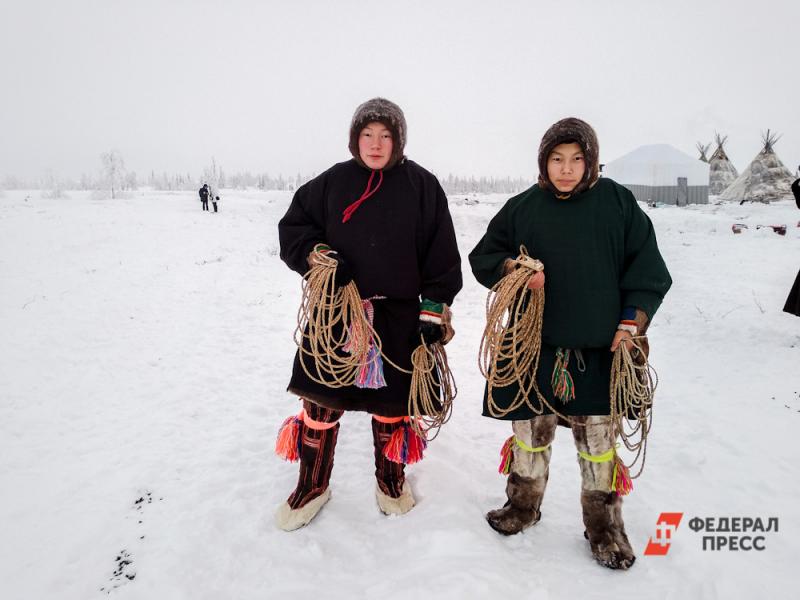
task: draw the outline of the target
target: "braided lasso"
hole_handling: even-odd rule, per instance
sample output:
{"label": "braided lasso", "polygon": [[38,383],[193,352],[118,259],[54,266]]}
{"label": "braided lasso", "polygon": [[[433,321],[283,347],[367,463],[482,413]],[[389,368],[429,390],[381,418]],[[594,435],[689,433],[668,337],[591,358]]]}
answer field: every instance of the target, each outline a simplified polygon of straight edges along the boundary
{"label": "braided lasso", "polygon": [[[481,341],[478,361],[480,370],[487,382],[487,409],[492,417],[501,418],[525,405],[536,415],[543,414],[545,407],[571,426],[585,426],[585,424],[562,413],[552,406],[541,393],[536,382],[536,377],[541,349],[541,332],[545,297],[543,290],[530,290],[527,283],[537,271],[543,270],[542,262],[529,257],[525,247],[521,246],[519,256],[514,261],[516,268],[505,276],[490,290],[486,304],[486,325]],[[629,351],[625,340],[621,341],[613,356],[609,392],[611,417],[614,437],[619,436],[627,450],[635,454],[627,468],[631,469],[641,458],[639,470],[631,479],[638,477],[643,471],[646,455],[647,438],[652,422],[652,404],[658,376],[638,341],[646,336],[631,337],[634,349]],[[507,406],[501,407],[493,398],[494,389],[511,385],[518,385],[517,394]]]}
{"label": "braided lasso", "polygon": [[625,465],[631,473],[635,464],[641,459],[641,465],[636,473],[630,475],[631,479],[639,477],[643,471],[646,460],[646,454],[648,435],[652,425],[652,414],[653,398],[658,382],[657,373],[649,363],[640,342],[646,336],[636,336],[631,339],[634,349],[628,350],[626,340],[621,341],[614,354],[611,372],[610,388],[611,414],[614,437],[619,436],[626,449],[634,454],[633,461]]}
{"label": "braided lasso", "polygon": [[[535,414],[543,414],[542,404],[534,405],[530,400],[532,390],[540,398],[535,379],[541,350],[541,332],[545,299],[543,289],[532,290],[527,285],[533,275],[544,268],[543,263],[528,256],[526,248],[521,245],[520,254],[514,262],[517,267],[491,288],[486,303],[486,325],[481,339],[478,361],[480,371],[487,382],[487,403],[489,414],[499,419],[526,404]],[[515,383],[519,386],[513,400],[503,409],[492,397],[495,388],[508,386]]]}
{"label": "braided lasso", "polygon": [[[360,294],[354,281],[338,288],[335,284],[336,260],[315,249],[309,257],[310,268],[302,279],[302,299],[298,312],[294,340],[302,356],[299,362],[308,377],[315,382],[335,389],[354,385],[359,371],[370,363],[370,344],[374,345],[373,358],[376,354],[397,370],[412,376],[408,402],[408,411],[412,428],[429,442],[436,437],[442,425],[449,420],[457,390],[443,345],[439,343],[426,346],[422,340],[411,355],[412,371],[401,367],[382,352],[382,341],[365,313]],[[304,356],[312,359],[313,369],[307,365]]]}

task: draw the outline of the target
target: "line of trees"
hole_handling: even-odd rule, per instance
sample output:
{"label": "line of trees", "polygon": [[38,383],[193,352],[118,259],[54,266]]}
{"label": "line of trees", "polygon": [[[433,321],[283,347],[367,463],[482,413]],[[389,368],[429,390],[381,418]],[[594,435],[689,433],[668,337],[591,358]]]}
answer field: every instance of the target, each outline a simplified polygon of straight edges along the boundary
{"label": "line of trees", "polygon": [[449,195],[456,194],[485,193],[500,193],[513,194],[524,190],[530,187],[534,182],[523,178],[515,178],[507,177],[503,178],[487,177],[466,177],[454,176],[451,174],[446,178],[439,178],[444,191]]}
{"label": "line of trees", "polygon": [[[316,175],[298,174],[286,177],[281,174],[276,176],[265,173],[253,173],[249,171],[226,173],[213,158],[208,166],[204,167],[199,175],[188,173],[172,173],[151,171],[143,180],[134,172],[126,169],[123,157],[117,150],[110,150],[100,155],[100,170],[93,175],[84,173],[78,180],[59,177],[50,169],[41,177],[33,180],[7,176],[0,183],[0,189],[47,189],[52,197],[60,197],[63,190],[101,190],[114,199],[122,192],[137,190],[141,185],[155,190],[176,191],[195,191],[204,183],[208,183],[213,190],[226,189],[295,190]],[[527,189],[533,182],[523,178],[467,177],[450,175],[439,180],[447,194],[496,193],[512,194]]]}

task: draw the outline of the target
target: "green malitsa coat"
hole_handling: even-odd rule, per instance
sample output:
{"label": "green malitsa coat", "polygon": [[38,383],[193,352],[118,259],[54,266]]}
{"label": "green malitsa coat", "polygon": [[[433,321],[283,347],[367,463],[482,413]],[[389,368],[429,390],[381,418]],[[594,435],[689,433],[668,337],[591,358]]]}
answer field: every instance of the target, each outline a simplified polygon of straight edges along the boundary
{"label": "green malitsa coat", "polygon": [[[570,415],[607,415],[610,411],[609,389],[612,354],[609,349],[624,307],[640,308],[651,321],[673,281],[658,248],[653,225],[628,189],[607,178],[600,178],[592,188],[561,200],[552,192],[536,185],[509,200],[490,222],[486,233],[469,255],[472,272],[481,284],[490,288],[502,278],[505,259],[517,257],[523,244],[531,256],[542,261],[546,278],[541,357],[537,373],[537,383],[542,394],[560,412]],[[555,397],[550,383],[557,348],[570,349],[572,357],[568,365],[575,385],[575,398],[564,404]],[[518,392],[517,385],[493,389],[493,399],[501,406],[508,406]],[[504,416],[503,420],[522,420],[537,416],[526,405]],[[489,416],[485,392],[483,415]],[[537,407],[538,401],[531,397],[531,402]]]}

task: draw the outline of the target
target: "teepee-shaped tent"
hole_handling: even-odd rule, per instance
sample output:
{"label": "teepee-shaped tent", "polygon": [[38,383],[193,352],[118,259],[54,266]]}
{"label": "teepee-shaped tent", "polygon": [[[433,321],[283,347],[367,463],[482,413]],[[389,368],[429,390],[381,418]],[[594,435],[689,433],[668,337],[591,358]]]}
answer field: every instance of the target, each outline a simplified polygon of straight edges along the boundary
{"label": "teepee-shaped tent", "polygon": [[762,136],[764,147],[747,168],[720,196],[720,200],[745,202],[750,201],[757,201],[767,203],[773,200],[777,200],[793,197],[790,188],[793,180],[791,172],[784,166],[774,151],[774,146],[779,138],[768,131]]}
{"label": "teepee-shaped tent", "polygon": [[707,163],[710,161],[707,157],[707,153],[711,145],[712,144],[704,144],[698,141],[696,144],[696,147],[700,154],[699,159],[700,160]]}
{"label": "teepee-shaped tent", "polygon": [[721,194],[729,185],[735,181],[739,174],[727,155],[724,149],[724,144],[727,140],[727,136],[722,137],[718,132],[715,136],[717,148],[710,159],[710,177],[709,190],[710,194],[717,195]]}

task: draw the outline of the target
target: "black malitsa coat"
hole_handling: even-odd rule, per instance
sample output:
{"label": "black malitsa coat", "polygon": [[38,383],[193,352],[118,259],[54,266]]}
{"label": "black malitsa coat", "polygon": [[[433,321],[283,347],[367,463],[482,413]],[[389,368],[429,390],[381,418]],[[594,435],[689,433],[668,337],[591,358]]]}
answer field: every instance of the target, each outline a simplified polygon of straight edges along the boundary
{"label": "black malitsa coat", "polygon": [[[363,203],[346,223],[341,222],[344,209],[360,197],[367,185],[372,171],[352,160],[335,165],[298,189],[285,216],[279,221],[280,257],[291,269],[303,275],[308,271],[307,257],[317,243],[325,243],[340,254],[349,265],[362,298],[382,298],[374,300],[374,326],[382,341],[384,354],[403,368],[410,370],[419,316],[420,298],[450,305],[462,286],[461,261],[446,197],[436,177],[414,162],[406,159],[383,173],[383,180],[377,192]],[[313,372],[310,356],[297,352],[288,390],[329,408],[364,411],[385,416],[406,416],[411,376],[400,372],[384,360],[384,373],[387,386],[379,389],[363,389],[353,386],[335,389],[316,383],[306,375],[300,360]],[[379,179],[376,172],[372,186]]]}

